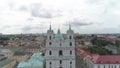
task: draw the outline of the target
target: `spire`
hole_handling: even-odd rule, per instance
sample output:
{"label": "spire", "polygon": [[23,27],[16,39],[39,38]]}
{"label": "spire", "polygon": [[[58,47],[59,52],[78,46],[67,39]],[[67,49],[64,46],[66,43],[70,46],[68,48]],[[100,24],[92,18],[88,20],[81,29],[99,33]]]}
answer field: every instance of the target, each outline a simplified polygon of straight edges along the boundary
{"label": "spire", "polygon": [[71,25],[69,23],[69,30],[71,30]]}
{"label": "spire", "polygon": [[67,33],[73,33],[73,29],[72,31],[71,26],[69,22],[69,30],[68,28]]}
{"label": "spire", "polygon": [[51,31],[51,21],[50,24],[50,28],[49,28]]}
{"label": "spire", "polygon": [[60,30],[59,28],[57,33],[60,34]]}

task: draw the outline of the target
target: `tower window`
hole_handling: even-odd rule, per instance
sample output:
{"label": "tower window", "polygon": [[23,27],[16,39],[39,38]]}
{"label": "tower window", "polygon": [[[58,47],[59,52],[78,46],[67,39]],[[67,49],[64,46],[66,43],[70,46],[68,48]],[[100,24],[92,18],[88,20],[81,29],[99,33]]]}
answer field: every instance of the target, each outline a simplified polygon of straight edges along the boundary
{"label": "tower window", "polygon": [[60,64],[62,64],[62,60],[60,60]]}
{"label": "tower window", "polygon": [[70,49],[70,55],[72,55],[72,51]]}
{"label": "tower window", "polygon": [[70,68],[72,68],[72,61],[70,61]]}
{"label": "tower window", "polygon": [[72,46],[72,42],[70,42],[70,46]]}
{"label": "tower window", "polygon": [[52,63],[53,62],[48,63],[51,65]]}
{"label": "tower window", "polygon": [[62,50],[59,51],[59,56],[62,56],[63,54]]}
{"label": "tower window", "polygon": [[51,36],[49,36],[50,41],[51,40]]}
{"label": "tower window", "polygon": [[63,43],[60,43],[60,47],[62,44]]}
{"label": "tower window", "polygon": [[52,51],[49,51],[49,55],[52,55]]}
{"label": "tower window", "polygon": [[51,41],[50,43],[49,41],[49,45],[52,45]]}
{"label": "tower window", "polygon": [[72,61],[70,61],[70,64],[72,64]]}
{"label": "tower window", "polygon": [[70,41],[72,37],[70,35],[69,37]]}

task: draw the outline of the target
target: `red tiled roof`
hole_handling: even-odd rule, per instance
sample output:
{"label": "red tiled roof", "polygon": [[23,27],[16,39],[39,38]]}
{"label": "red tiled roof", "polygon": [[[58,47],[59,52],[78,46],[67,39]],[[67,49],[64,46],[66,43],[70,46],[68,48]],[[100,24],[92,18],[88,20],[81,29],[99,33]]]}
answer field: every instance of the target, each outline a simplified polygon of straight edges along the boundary
{"label": "red tiled roof", "polygon": [[98,59],[94,60],[93,59],[95,58],[92,59],[94,63],[99,64],[120,64],[120,56],[99,56]]}
{"label": "red tiled roof", "polygon": [[92,54],[84,50],[79,47],[77,47],[76,50],[76,52],[80,54],[83,58],[87,57],[91,58],[89,59],[93,61],[93,63],[98,64],[120,64],[120,56],[110,55],[105,56],[105,55]]}

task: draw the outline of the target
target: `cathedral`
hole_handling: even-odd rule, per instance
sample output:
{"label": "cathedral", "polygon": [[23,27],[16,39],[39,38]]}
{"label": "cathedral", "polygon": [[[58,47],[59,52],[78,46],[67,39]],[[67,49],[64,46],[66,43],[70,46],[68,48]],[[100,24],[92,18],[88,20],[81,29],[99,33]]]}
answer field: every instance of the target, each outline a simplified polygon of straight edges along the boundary
{"label": "cathedral", "polygon": [[51,27],[51,24],[50,27],[47,31],[46,45],[45,60],[45,67],[48,68],[76,68],[75,63],[76,65],[75,60],[75,41],[73,35],[74,35],[74,31],[72,30],[70,25],[69,24],[69,29],[67,31],[65,36],[62,34],[61,33],[59,28],[57,34],[55,34]]}

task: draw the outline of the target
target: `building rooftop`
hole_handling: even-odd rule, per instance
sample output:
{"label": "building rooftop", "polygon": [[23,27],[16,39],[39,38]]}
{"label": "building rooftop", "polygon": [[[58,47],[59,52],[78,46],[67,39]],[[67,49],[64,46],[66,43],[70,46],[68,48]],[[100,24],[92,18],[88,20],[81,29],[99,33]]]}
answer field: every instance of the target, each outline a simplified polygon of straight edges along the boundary
{"label": "building rooftop", "polygon": [[[99,64],[120,64],[120,56],[100,56],[95,60],[93,61],[94,63]],[[94,57],[92,60],[95,59]]]}
{"label": "building rooftop", "polygon": [[0,68],[1,68],[5,65],[10,63],[11,62],[15,60],[12,59],[6,59],[2,61],[0,61]]}
{"label": "building rooftop", "polygon": [[18,64],[17,68],[23,68],[21,67],[28,68],[30,67],[35,68],[39,68],[43,66],[43,62],[44,58],[43,59],[42,53],[34,53],[27,62],[23,61]]}

